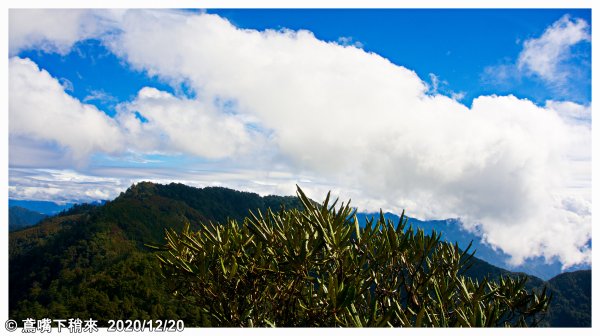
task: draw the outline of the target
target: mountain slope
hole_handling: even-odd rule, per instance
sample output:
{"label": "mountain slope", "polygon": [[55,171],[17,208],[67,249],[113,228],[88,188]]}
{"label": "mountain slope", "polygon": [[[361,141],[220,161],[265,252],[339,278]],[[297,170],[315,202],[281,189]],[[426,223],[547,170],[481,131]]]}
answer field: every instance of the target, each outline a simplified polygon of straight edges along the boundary
{"label": "mountain slope", "polygon": [[34,225],[38,223],[42,220],[48,216],[38,212],[32,211],[22,207],[18,206],[10,206],[9,209],[9,230],[12,231],[25,227]]}
{"label": "mountain slope", "polygon": [[591,270],[583,270],[581,271],[569,272],[561,274],[553,278],[548,282],[551,293],[554,293],[553,303],[548,318],[548,323],[553,326],[558,327],[591,327]]}

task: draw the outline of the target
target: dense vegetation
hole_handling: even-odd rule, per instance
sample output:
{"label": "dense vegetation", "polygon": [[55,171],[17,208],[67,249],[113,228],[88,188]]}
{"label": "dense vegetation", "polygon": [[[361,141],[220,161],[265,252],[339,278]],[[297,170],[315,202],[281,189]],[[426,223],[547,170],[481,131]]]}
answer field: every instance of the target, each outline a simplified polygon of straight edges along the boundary
{"label": "dense vegetation", "polygon": [[[153,319],[164,318],[183,319],[187,326],[201,326],[209,323],[200,308],[173,296],[162,277],[155,253],[143,246],[148,243],[164,242],[165,228],[171,228],[176,232],[182,232],[187,222],[192,233],[200,230],[203,223],[226,223],[230,220],[242,221],[251,211],[267,214],[267,207],[277,212],[282,204],[287,209],[301,209],[302,205],[296,197],[261,197],[255,194],[235,191],[223,188],[193,188],[179,184],[161,185],[149,183],[140,183],[133,186],[114,200],[98,206],[77,206],[58,215],[44,220],[38,225],[9,233],[9,316],[18,321],[27,318],[65,318],[74,317],[99,319],[103,326],[108,319]],[[543,322],[554,326],[557,320],[572,326],[591,326],[590,280],[591,272],[576,273],[578,280],[567,284],[574,289],[561,288],[564,282],[546,283],[554,295],[548,316]],[[501,274],[507,276],[512,274],[474,258],[473,265],[465,274],[479,281],[486,275],[496,277]],[[544,282],[531,277],[525,288],[541,287]],[[571,295],[570,290],[580,293],[571,300],[563,299],[561,295]]]}

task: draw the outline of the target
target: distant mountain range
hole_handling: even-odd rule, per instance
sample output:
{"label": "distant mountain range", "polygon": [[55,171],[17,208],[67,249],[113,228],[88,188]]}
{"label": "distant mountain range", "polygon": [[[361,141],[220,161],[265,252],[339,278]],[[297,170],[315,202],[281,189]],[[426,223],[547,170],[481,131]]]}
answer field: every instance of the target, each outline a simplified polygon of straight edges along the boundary
{"label": "distant mountain range", "polygon": [[[188,221],[192,230],[198,229],[203,221],[223,222],[229,219],[241,220],[248,215],[248,211],[302,207],[296,197],[265,196],[222,188],[195,188],[179,184],[164,185],[142,182],[131,187],[117,198],[102,205],[76,205],[60,214],[42,220],[40,224],[9,233],[9,317],[18,321],[27,318],[62,318],[66,316],[97,319],[104,327],[108,319],[183,319],[189,327],[202,325],[202,315],[198,308],[188,303],[176,300],[167,292],[154,255],[144,247],[144,243],[164,242],[164,230],[169,227],[180,231]],[[591,326],[591,270],[560,274],[546,282],[534,276],[530,277],[528,287],[537,289],[546,284],[554,296],[545,324],[551,326]],[[478,279],[516,274],[476,258],[466,275]],[[449,238],[459,237],[452,230],[461,227],[443,221],[448,228],[444,233]],[[427,224],[410,220],[413,225],[419,224],[425,229]],[[429,223],[440,231],[441,223]]]}
{"label": "distant mountain range", "polygon": [[53,215],[57,214],[62,211],[70,208],[76,203],[63,203],[61,204],[49,201],[18,200],[9,199],[9,208],[14,206],[18,206],[32,211],[47,215]]}
{"label": "distant mountain range", "polygon": [[[472,246],[471,251],[476,250],[476,256],[480,259],[484,260],[496,266],[515,272],[523,272],[540,278],[544,280],[548,280],[564,272],[570,272],[580,270],[590,269],[590,265],[578,265],[562,270],[562,265],[557,261],[547,264],[543,258],[528,259],[523,265],[518,266],[514,266],[508,263],[509,256],[501,251],[493,248],[489,245],[481,241],[480,236],[466,230],[462,226],[459,220],[453,219],[424,221],[408,217],[408,221],[413,227],[423,229],[426,234],[434,230],[442,235],[442,239],[451,243],[456,243],[462,248],[466,248],[472,241]],[[379,218],[379,213],[358,213],[357,217],[363,227],[367,218]],[[400,217],[391,213],[385,213],[384,217],[391,220],[396,224]]]}
{"label": "distant mountain range", "polygon": [[38,223],[43,219],[47,217],[47,215],[18,206],[10,206],[9,209],[9,231],[17,230],[25,227],[34,225]]}

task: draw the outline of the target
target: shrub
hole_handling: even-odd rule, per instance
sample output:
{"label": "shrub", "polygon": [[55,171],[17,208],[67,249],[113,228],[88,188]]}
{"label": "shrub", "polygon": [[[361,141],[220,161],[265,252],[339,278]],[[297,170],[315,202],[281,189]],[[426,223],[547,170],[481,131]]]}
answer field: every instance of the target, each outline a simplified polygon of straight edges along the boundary
{"label": "shrub", "polygon": [[435,231],[426,236],[423,231],[407,227],[404,212],[397,224],[385,220],[382,213],[378,220],[370,219],[365,228],[360,228],[352,208],[347,203],[336,207],[337,201],[330,203],[330,194],[321,205],[311,202],[299,187],[296,193],[303,204],[304,210],[292,209],[252,213],[242,222],[230,221],[225,224],[206,223],[198,232],[189,232],[189,225],[180,233],[171,230],[166,233],[166,244],[157,248],[163,251],[158,256],[166,283],[175,295],[200,307],[204,314],[205,326],[242,327],[274,326],[293,327],[356,327],[407,326],[459,327],[535,326],[547,309],[550,299],[544,290],[540,293],[525,290],[526,278],[503,277],[494,281],[485,279],[479,282],[462,275],[474,256],[454,245],[443,242]]}

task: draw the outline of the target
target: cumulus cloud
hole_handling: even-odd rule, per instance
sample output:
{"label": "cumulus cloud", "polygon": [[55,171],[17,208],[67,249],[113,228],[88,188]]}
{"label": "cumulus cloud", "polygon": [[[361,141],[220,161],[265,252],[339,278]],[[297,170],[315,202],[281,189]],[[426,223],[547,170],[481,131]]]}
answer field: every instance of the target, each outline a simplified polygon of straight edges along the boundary
{"label": "cumulus cloud", "polygon": [[248,151],[252,145],[257,145],[260,141],[246,126],[245,122],[235,115],[222,113],[212,104],[206,104],[200,101],[183,98],[177,98],[169,93],[147,87],[140,90],[137,96],[132,102],[123,104],[118,107],[119,112],[116,118],[129,141],[139,150],[146,152],[181,152],[195,155],[211,159],[218,159],[242,154]]}
{"label": "cumulus cloud", "polygon": [[542,36],[538,38],[533,38],[525,41],[523,49],[519,56],[517,63],[519,69],[528,71],[540,77],[544,80],[550,82],[556,81],[563,82],[568,79],[569,73],[564,67],[563,62],[570,57],[570,51],[573,46],[581,42],[587,41],[591,41],[588,22],[580,18],[572,19],[569,15],[565,15],[546,29]]}
{"label": "cumulus cloud", "polygon": [[[109,48],[133,67],[178,85],[184,83],[194,91],[195,98],[180,98],[152,88],[144,88],[132,102],[123,105],[115,120],[127,138],[140,139],[150,133],[150,142],[137,146],[146,151],[164,146],[208,158],[236,157],[240,153],[257,151],[246,144],[264,140],[264,146],[274,152],[271,163],[253,161],[257,169],[282,169],[293,175],[326,182],[313,189],[334,188],[341,196],[352,195],[360,208],[375,207],[395,211],[407,208],[410,215],[425,218],[461,217],[467,227],[482,232],[486,241],[511,255],[517,264],[530,257],[558,258],[565,266],[590,261],[590,252],[586,244],[591,239],[589,151],[589,127],[572,121],[569,115],[580,113],[578,107],[564,103],[549,102],[545,108],[512,96],[488,96],[476,98],[470,108],[447,96],[430,92],[427,84],[412,71],[380,56],[349,45],[321,41],[308,31],[259,31],[237,28],[219,16],[171,11],[128,11],[119,17],[118,32],[100,37]],[[255,178],[246,184],[269,189],[270,178]]]}
{"label": "cumulus cloud", "polygon": [[[9,111],[11,142],[12,149],[27,147],[29,154],[47,152],[47,154],[28,156],[14,150],[10,160],[13,165],[30,164],[36,161],[35,157],[59,157],[63,164],[81,165],[92,153],[120,154],[130,151],[148,154],[155,153],[177,154],[186,153],[210,159],[218,159],[248,153],[250,148],[260,146],[264,140],[247,126],[253,120],[220,112],[217,105],[178,97],[153,88],[143,88],[132,102],[119,104],[117,118],[112,118],[92,105],[83,103],[67,94],[60,82],[30,60],[13,57],[10,61],[9,93],[10,97]],[[86,97],[83,102],[106,97],[97,94],[93,97]],[[40,159],[39,164],[48,165],[47,161]]]}
{"label": "cumulus cloud", "polygon": [[94,152],[99,151],[110,153],[121,149],[123,139],[119,128],[115,121],[92,105],[84,104],[65,93],[63,86],[45,70],[39,69],[37,65],[28,59],[14,57],[9,60],[9,131],[11,135],[28,137],[43,141],[53,142],[66,149],[76,158],[83,158]]}

